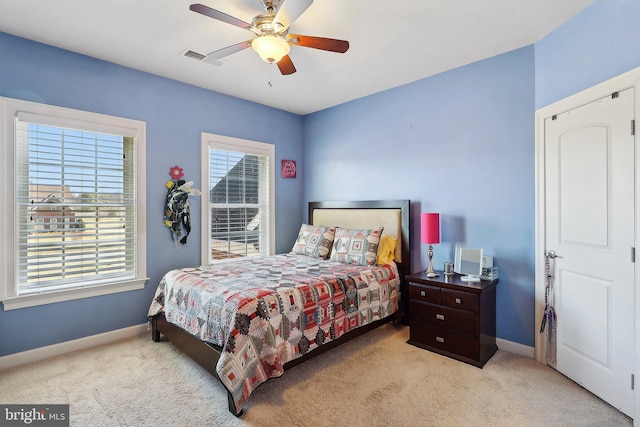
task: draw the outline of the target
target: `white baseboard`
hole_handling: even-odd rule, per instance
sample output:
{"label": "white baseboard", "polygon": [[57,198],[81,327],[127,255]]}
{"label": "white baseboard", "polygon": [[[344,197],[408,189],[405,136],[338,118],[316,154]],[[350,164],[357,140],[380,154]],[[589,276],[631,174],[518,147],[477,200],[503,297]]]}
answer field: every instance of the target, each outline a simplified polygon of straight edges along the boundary
{"label": "white baseboard", "polygon": [[144,334],[150,334],[147,323],[129,327],[56,344],[38,348],[22,352],[0,357],[0,370],[9,368],[24,364],[33,362],[75,351],[89,348]]}
{"label": "white baseboard", "polygon": [[496,338],[496,343],[499,349],[505,351],[520,355],[528,358],[535,359],[535,348],[521,344],[510,341],[504,340],[505,339]]}

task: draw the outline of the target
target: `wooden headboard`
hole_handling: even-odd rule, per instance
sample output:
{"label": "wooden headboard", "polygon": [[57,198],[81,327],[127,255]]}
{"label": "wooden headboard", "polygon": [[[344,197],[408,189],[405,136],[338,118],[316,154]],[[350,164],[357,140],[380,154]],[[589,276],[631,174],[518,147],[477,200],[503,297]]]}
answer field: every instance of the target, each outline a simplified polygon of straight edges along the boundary
{"label": "wooden headboard", "polygon": [[397,239],[395,254],[395,260],[403,276],[411,274],[410,237],[410,200],[382,200],[378,201],[335,201],[309,202],[309,224],[316,225],[336,226],[347,228],[372,228],[384,226],[383,234],[388,234]]}

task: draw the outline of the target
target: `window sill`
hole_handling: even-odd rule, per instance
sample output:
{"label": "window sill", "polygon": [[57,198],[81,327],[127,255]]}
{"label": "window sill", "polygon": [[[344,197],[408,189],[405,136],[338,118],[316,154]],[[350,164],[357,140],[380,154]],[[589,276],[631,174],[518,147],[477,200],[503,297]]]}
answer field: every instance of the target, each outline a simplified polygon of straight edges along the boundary
{"label": "window sill", "polygon": [[127,281],[113,283],[66,290],[12,297],[2,300],[4,311],[36,306],[79,299],[129,291],[143,289],[148,278],[134,279]]}

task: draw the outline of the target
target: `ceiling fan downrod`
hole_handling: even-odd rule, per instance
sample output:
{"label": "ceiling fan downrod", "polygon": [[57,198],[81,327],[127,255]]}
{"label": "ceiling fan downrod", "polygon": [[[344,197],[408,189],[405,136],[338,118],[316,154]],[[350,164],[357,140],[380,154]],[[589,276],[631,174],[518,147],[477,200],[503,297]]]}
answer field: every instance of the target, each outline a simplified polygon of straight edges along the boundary
{"label": "ceiling fan downrod", "polygon": [[273,14],[274,10],[276,10],[280,2],[279,0],[264,0],[263,3],[265,8],[267,12]]}

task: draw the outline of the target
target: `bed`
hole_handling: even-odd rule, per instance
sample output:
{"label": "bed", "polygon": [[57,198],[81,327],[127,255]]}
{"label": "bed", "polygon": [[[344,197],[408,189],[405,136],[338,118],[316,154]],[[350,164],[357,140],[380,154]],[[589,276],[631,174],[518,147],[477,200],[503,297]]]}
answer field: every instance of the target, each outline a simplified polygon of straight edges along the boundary
{"label": "bed", "polygon": [[152,328],[152,339],[157,342],[164,336],[218,379],[227,390],[229,411],[240,417],[253,390],[266,381],[281,375],[288,369],[388,322],[401,322],[407,298],[401,298],[406,286],[404,277],[410,273],[410,200],[382,200],[384,201],[309,202],[308,224],[302,224],[299,235],[290,253],[244,259],[170,271],[161,280],[148,312]]}

